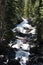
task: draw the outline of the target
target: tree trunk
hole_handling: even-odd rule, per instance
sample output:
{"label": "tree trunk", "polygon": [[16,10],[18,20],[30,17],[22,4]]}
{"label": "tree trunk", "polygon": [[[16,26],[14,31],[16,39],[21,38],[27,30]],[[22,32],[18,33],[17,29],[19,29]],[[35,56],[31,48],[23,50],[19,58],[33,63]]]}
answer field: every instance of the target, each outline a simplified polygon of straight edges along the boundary
{"label": "tree trunk", "polygon": [[4,31],[4,22],[5,10],[5,0],[0,0],[0,43],[2,43],[2,38]]}
{"label": "tree trunk", "polygon": [[41,30],[42,32],[41,27],[42,21],[41,16],[40,9],[42,2],[42,0],[39,0],[39,5],[38,12],[39,10],[38,15],[38,20],[39,22],[37,26],[37,31],[38,35],[37,36],[39,42],[41,39]]}

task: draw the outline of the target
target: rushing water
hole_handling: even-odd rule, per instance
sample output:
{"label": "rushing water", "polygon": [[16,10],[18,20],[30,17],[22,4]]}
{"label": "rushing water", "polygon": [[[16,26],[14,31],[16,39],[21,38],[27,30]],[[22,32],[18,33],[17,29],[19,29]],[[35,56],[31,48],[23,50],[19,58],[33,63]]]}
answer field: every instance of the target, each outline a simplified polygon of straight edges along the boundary
{"label": "rushing water", "polygon": [[[17,49],[15,58],[16,60],[20,59],[19,61],[20,61],[20,63],[21,65],[26,65],[26,62],[29,59],[29,55],[31,54],[29,53],[30,47],[33,47],[34,45],[32,45],[30,46],[29,44],[30,44],[30,40],[33,39],[32,37],[34,37],[36,31],[36,28],[31,26],[31,25],[29,25],[27,20],[23,18],[23,21],[19,25],[17,25],[17,27],[14,28],[14,29],[11,31],[16,32],[18,34],[16,36],[17,39],[15,40],[15,42],[12,43],[12,42],[9,44],[12,48],[16,48]],[[31,29],[31,30],[30,29]],[[28,30],[28,31],[27,30]],[[30,30],[30,31],[29,30]]]}

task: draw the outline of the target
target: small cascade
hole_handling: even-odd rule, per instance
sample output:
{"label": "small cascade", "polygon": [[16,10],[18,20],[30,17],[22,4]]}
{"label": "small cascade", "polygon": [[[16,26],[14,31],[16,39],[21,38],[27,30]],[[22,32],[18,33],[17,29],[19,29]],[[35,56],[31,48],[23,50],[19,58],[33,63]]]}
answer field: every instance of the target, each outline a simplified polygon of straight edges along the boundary
{"label": "small cascade", "polygon": [[[16,25],[18,26],[16,27],[11,31],[16,32],[16,38],[15,42],[9,44],[9,46],[13,47],[11,48],[16,48],[17,49],[15,57],[16,60],[20,59],[19,60],[21,65],[26,65],[26,61],[30,59],[29,58],[30,53],[29,52],[31,46],[32,48],[34,45],[33,46],[29,44],[31,44],[31,42],[32,39],[36,39],[35,34],[36,34],[36,27],[32,27],[29,23],[28,25],[28,21],[26,19],[22,18],[23,20],[20,24]],[[35,37],[35,38],[34,38],[34,37]]]}

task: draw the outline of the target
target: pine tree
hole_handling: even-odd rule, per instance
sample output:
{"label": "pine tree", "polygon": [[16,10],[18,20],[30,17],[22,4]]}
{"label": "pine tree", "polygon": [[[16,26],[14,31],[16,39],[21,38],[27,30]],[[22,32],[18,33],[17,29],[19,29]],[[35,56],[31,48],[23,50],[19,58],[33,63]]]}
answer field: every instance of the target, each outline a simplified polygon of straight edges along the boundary
{"label": "pine tree", "polygon": [[30,11],[29,13],[30,7],[29,8],[30,1],[28,0],[27,3],[27,9],[26,14],[27,12],[27,16],[29,19],[29,15]]}
{"label": "pine tree", "polygon": [[[42,4],[43,1],[41,0],[39,0],[39,4],[38,11],[38,20],[37,31],[38,35],[37,36],[39,43],[42,38],[42,32],[43,30],[41,30],[42,28],[42,23],[43,25],[42,18],[43,20],[42,13],[43,8],[41,7],[43,7]],[[42,9],[41,10],[41,8],[42,8]],[[39,32],[40,32],[40,33],[39,34]]]}
{"label": "pine tree", "polygon": [[37,25],[36,24],[37,28],[37,41],[35,43],[34,41],[32,42],[36,45],[34,46],[36,47],[30,48],[30,55],[29,60],[27,64],[28,65],[43,65],[43,41],[41,37],[42,33],[41,34],[42,29],[41,31],[42,25],[42,17],[41,19],[42,13],[41,15],[40,10],[42,12],[40,8],[41,6],[42,8],[42,0],[39,0],[39,7],[38,5],[36,9],[38,10],[35,12],[38,12],[34,14],[38,15],[36,19]]}
{"label": "pine tree", "polygon": [[13,39],[13,33],[11,29],[14,27],[14,23],[16,22],[13,22],[17,20],[15,20],[16,16],[16,10],[15,12],[16,8],[16,4],[15,0],[8,0],[6,1],[5,14],[5,32],[4,37],[7,42],[11,42],[9,41]]}
{"label": "pine tree", "polygon": [[[15,1],[13,0],[14,1],[10,0],[1,0],[1,22],[0,20],[1,24],[1,30],[3,31],[0,31],[1,32],[0,36],[1,35],[0,39],[1,43],[0,41],[0,56],[2,54],[3,55],[9,59],[12,58],[14,58],[15,54],[14,50],[10,47],[9,48],[8,43],[10,43],[10,42],[13,38],[14,36],[12,30],[14,23],[14,19],[16,18],[16,14],[15,11],[16,13],[15,9],[16,7],[15,6],[17,5],[12,3],[14,2],[15,4]],[[2,63],[2,65],[4,64],[3,61],[2,61],[1,60],[1,59],[0,60],[1,62],[0,63],[1,64]],[[3,59],[7,60],[5,59],[7,58],[2,58],[2,60],[4,60]],[[14,56],[13,54],[14,52]],[[4,8],[3,9],[3,7],[4,7]],[[1,40],[1,39],[2,39],[3,40]]]}
{"label": "pine tree", "polygon": [[25,4],[24,0],[18,0],[17,3],[18,1],[17,6],[17,14],[21,15],[22,17],[24,13],[24,4]]}

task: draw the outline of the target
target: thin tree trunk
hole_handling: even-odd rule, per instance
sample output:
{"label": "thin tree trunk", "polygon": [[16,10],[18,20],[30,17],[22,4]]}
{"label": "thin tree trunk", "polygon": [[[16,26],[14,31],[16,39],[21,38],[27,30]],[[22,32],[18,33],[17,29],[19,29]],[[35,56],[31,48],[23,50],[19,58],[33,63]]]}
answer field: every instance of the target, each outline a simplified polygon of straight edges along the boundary
{"label": "thin tree trunk", "polygon": [[39,23],[37,27],[37,31],[38,35],[37,36],[39,42],[41,39],[41,23],[42,25],[41,18],[40,9],[42,1],[43,0],[39,0],[39,10],[38,15],[39,19],[38,17],[39,21],[38,19]]}
{"label": "thin tree trunk", "polygon": [[2,43],[2,38],[4,31],[4,22],[5,10],[5,0],[0,0],[0,43]]}

